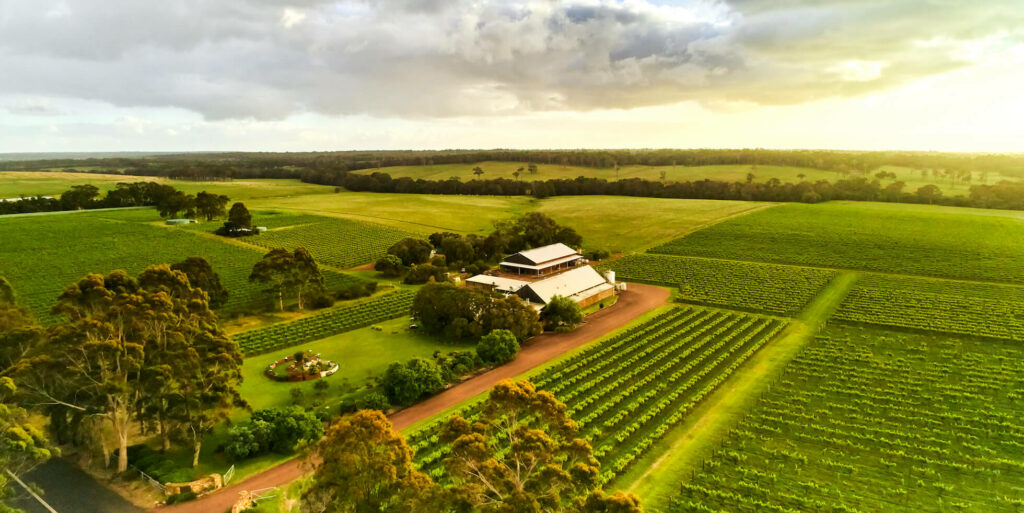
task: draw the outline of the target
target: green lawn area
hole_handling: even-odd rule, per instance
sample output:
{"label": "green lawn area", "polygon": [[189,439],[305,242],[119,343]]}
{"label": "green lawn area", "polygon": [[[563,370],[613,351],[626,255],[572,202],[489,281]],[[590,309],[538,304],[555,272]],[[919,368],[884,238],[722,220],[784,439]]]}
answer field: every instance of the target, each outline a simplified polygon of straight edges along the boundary
{"label": "green lawn area", "polygon": [[537,210],[548,215],[561,224],[572,227],[583,236],[585,247],[625,253],[639,251],[684,235],[726,218],[773,205],[768,203],[732,201],[621,197],[617,196],[563,196],[548,198],[540,201]]}
{"label": "green lawn area", "polygon": [[473,196],[340,192],[341,193],[310,196],[273,198],[255,201],[250,206],[266,209],[281,209],[304,213],[341,217],[370,222],[425,235],[438,231],[485,234],[491,232],[494,221],[512,218],[532,210],[537,201],[528,197]]}
{"label": "green lawn area", "polygon": [[831,202],[817,205],[789,204],[758,212],[721,223],[652,249],[654,253],[767,262],[999,282],[1024,283],[1024,213],[1018,212],[918,205],[851,202]]}
{"label": "green lawn area", "polygon": [[338,373],[325,379],[331,386],[319,400],[334,409],[342,398],[357,393],[356,388],[361,389],[383,374],[389,364],[396,361],[404,361],[414,357],[429,357],[436,351],[472,350],[473,346],[447,342],[415,330],[408,330],[409,321],[405,316],[376,324],[381,331],[369,327],[346,332],[338,335],[246,359],[243,366],[243,381],[241,393],[254,409],[281,406],[292,404],[290,389],[297,388],[303,391],[307,406],[312,405],[317,398],[313,380],[298,383],[276,382],[265,377],[263,373],[268,364],[303,350],[309,350],[321,354],[322,358],[338,362],[341,367]]}

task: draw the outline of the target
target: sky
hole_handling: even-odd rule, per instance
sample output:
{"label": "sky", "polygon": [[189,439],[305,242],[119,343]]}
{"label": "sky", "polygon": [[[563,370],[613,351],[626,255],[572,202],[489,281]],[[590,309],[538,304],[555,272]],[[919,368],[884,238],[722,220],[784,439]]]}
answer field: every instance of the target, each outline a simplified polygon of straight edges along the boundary
{"label": "sky", "polygon": [[277,2],[270,0],[0,0],[0,152],[113,151],[317,151],[370,149],[525,148],[799,148],[997,152],[1024,152],[1024,0],[366,0]]}

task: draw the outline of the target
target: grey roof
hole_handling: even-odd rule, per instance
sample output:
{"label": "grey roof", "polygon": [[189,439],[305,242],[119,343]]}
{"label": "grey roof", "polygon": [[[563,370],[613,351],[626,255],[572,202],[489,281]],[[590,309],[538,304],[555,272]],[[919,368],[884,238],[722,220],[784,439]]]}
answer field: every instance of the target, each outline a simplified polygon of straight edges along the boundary
{"label": "grey roof", "polygon": [[586,265],[551,277],[540,281],[530,283],[525,286],[546,304],[556,295],[570,297],[578,301],[604,289],[613,287],[593,267]]}
{"label": "grey roof", "polygon": [[528,282],[512,279],[494,276],[484,275],[475,275],[465,281],[490,286],[500,291],[506,291],[512,293],[517,291],[528,284]]}
{"label": "grey roof", "polygon": [[554,260],[576,255],[577,253],[574,249],[562,243],[558,243],[527,250],[517,253],[521,256],[532,262],[536,265]]}

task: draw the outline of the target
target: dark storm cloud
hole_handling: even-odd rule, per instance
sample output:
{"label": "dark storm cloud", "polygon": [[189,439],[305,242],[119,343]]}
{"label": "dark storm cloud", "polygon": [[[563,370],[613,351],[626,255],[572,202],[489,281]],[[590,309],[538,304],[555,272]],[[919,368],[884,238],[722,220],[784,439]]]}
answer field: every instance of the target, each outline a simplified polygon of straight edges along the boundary
{"label": "dark storm cloud", "polygon": [[865,94],[971,64],[960,49],[964,43],[983,41],[995,46],[1021,43],[1024,15],[1018,1],[809,0],[781,3],[759,0],[666,2],[594,0],[565,1],[441,0],[295,0],[286,6],[269,0],[180,0],[172,2],[106,1],[0,0],[0,94],[60,96],[104,101],[118,106],[177,107],[195,111],[210,119],[240,118],[279,119],[301,112],[419,117],[498,114],[546,110],[625,108],[695,99],[709,105],[731,101],[777,104],[798,103],[828,96]]}

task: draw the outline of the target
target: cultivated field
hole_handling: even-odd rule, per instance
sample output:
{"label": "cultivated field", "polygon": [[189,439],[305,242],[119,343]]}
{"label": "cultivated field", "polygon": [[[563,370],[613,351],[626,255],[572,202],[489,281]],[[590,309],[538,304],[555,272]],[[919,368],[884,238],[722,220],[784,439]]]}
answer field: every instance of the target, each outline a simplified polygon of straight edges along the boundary
{"label": "cultivated field", "polygon": [[722,223],[653,249],[654,253],[766,262],[999,282],[1024,283],[1024,213],[892,204],[827,203],[819,205],[791,204],[765,210]]}
{"label": "cultivated field", "polygon": [[879,275],[869,275],[860,280],[837,310],[834,319],[850,322],[1014,340],[1024,340],[1024,287],[990,284]]}
{"label": "cultivated field", "polygon": [[789,367],[756,408],[722,440],[721,446],[693,479],[684,484],[671,512],[745,511],[800,511],[889,512],[956,511],[1019,512],[1024,504],[1024,351],[1019,343],[971,340],[844,327],[831,329],[813,341]]}
{"label": "cultivated field", "polygon": [[[581,433],[594,447],[595,455],[602,463],[602,480],[608,482],[624,471],[670,428],[684,419],[691,408],[725,381],[741,364],[785,327],[785,321],[738,313],[729,313],[690,307],[675,307],[635,328],[592,344],[585,350],[530,378],[541,388],[550,391],[567,404],[570,413],[581,427]],[[424,427],[409,438],[416,451],[417,465],[435,477],[443,477],[444,471],[440,464],[449,451],[444,444],[438,443],[435,424]],[[472,416],[475,407],[471,406],[462,414]]]}
{"label": "cultivated field", "polygon": [[794,316],[831,280],[837,275],[836,271],[813,268],[649,254],[640,254],[625,257],[611,262],[605,267],[615,271],[617,279],[662,285],[678,288],[677,299],[684,302],[731,308],[741,310]]}

